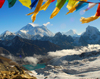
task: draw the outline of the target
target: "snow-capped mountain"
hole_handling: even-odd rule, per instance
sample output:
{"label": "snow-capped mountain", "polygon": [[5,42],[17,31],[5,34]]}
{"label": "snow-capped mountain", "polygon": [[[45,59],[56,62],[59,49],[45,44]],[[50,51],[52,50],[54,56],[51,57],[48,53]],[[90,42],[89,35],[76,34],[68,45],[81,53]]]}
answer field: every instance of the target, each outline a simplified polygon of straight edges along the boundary
{"label": "snow-capped mountain", "polygon": [[7,30],[8,31],[3,32],[0,36],[4,36],[5,37],[9,35],[15,35],[15,34]]}
{"label": "snow-capped mountain", "polygon": [[75,37],[79,37],[79,35],[74,31],[76,30],[70,30],[67,32],[62,32],[62,34],[64,34],[68,36],[71,35],[69,36]]}
{"label": "snow-capped mountain", "polygon": [[0,36],[0,39],[5,40],[10,40],[14,38],[15,36],[15,34],[7,30],[8,31],[3,32]]}
{"label": "snow-capped mountain", "polygon": [[91,26],[89,26],[85,29],[87,30],[81,35],[86,36],[91,35],[89,36],[96,35],[100,35],[100,34],[99,30],[95,27]]}
{"label": "snow-capped mountain", "polygon": [[84,44],[88,44],[86,43],[91,44],[100,44],[99,41],[100,43],[100,32],[99,31],[96,27],[90,26],[89,25],[86,29],[86,30],[81,36],[79,40],[79,42],[83,43]]}
{"label": "snow-capped mountain", "polygon": [[[35,24],[30,23],[28,24],[15,33],[12,33],[8,31],[6,31],[0,35],[0,40],[10,40],[14,38],[16,36],[20,36],[18,37],[25,38],[31,40],[36,40],[36,39],[44,41],[45,39],[45,41],[49,41],[55,44],[60,44],[60,42],[62,46],[62,42],[61,42],[62,40],[66,46],[67,43],[68,45],[68,41],[72,39],[73,39],[73,45],[76,46],[82,45],[93,44],[100,44],[100,33],[98,29],[96,27],[90,26],[87,27],[85,32],[81,34],[81,36],[78,35],[74,30],[70,30],[67,32],[59,33],[61,32],[56,33],[55,35],[50,31],[49,31],[45,25],[40,26]],[[64,41],[67,41],[66,44],[65,43]],[[72,37],[74,38],[71,38]]]}
{"label": "snow-capped mountain", "polygon": [[46,26],[42,25],[43,26],[39,26],[35,24],[30,23],[28,24],[22,28],[17,32],[16,33],[16,34],[20,34],[23,35],[21,34],[28,35],[32,35],[33,36],[40,35],[41,37],[46,36],[53,36],[54,34],[50,31],[48,30]]}

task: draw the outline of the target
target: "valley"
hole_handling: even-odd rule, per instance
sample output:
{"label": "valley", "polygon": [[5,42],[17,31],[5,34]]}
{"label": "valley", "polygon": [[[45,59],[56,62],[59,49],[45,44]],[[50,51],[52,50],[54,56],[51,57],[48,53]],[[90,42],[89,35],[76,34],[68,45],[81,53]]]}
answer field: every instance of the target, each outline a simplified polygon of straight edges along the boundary
{"label": "valley", "polygon": [[[100,69],[99,63],[100,59],[100,47],[99,43],[100,39],[100,33],[98,29],[92,26],[88,26],[86,29],[86,31],[79,36],[78,34],[73,31],[72,30],[65,33],[57,32],[59,33],[54,34],[50,31],[44,26],[37,26],[30,24],[28,24],[15,33],[12,33],[8,31],[6,31],[0,35],[0,55],[8,58],[19,64],[21,65],[19,66],[24,66],[26,69],[25,68],[26,72],[28,68],[31,72],[28,71],[28,75],[36,77],[38,79],[71,79],[76,78],[74,79],[81,78],[89,78],[93,79],[100,78],[99,73],[100,73],[99,69]],[[1,68],[4,69],[6,68]],[[92,73],[92,77],[91,75]]]}

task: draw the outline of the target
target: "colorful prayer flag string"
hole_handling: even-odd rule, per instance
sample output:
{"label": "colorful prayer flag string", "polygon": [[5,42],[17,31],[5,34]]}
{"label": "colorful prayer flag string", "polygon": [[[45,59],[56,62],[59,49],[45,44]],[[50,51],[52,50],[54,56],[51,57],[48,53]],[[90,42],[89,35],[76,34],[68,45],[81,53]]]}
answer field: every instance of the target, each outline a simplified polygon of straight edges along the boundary
{"label": "colorful prayer flag string", "polygon": [[[50,17],[50,19],[57,15],[61,9],[64,5],[66,2],[67,4],[66,8],[68,8],[68,10],[70,11],[65,14],[74,13],[72,12],[77,11],[82,8],[88,4],[88,8],[85,9],[84,12],[88,11],[90,9],[96,5],[98,4],[98,7],[95,15],[87,18],[81,17],[80,21],[83,23],[88,23],[99,18],[100,16],[100,2],[90,2],[86,0],[18,0],[22,5],[28,7],[30,9],[32,9],[34,6],[35,8],[34,12],[32,12],[26,15],[30,15],[33,14],[31,18],[32,20],[32,22],[34,22],[38,13],[40,12],[38,11],[44,10],[44,11],[49,7],[52,2],[56,1],[56,6]],[[7,0],[9,5],[9,8],[13,7],[17,0]],[[6,0],[0,0],[0,7],[1,9],[3,5],[5,1]],[[45,2],[44,4],[42,3]]]}

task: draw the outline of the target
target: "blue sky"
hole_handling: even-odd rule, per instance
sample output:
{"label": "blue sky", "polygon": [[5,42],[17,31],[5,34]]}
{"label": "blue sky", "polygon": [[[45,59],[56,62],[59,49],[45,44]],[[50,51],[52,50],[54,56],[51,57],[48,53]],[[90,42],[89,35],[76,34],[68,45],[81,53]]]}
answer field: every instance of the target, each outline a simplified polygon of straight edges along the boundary
{"label": "blue sky", "polygon": [[[45,23],[50,22],[50,23],[47,27],[48,29],[54,33],[59,32],[66,32],[71,29],[77,30],[75,31],[79,34],[85,31],[86,27],[89,25],[97,27],[99,30],[100,28],[100,18],[96,20],[89,23],[81,24],[80,19],[82,17],[89,17],[95,14],[97,9],[97,6],[99,5],[97,5],[88,11],[86,12],[82,15],[81,12],[82,10],[86,9],[88,5],[79,10],[74,12],[67,15],[65,15],[68,11],[68,9],[66,7],[67,3],[66,3],[58,14],[57,16],[56,16],[52,19],[49,18],[55,7],[56,1],[52,3],[51,3],[47,10],[45,11],[40,11],[36,18],[36,19],[34,23],[39,25],[43,25]],[[8,8],[8,4],[7,0],[5,0],[5,2],[3,6],[0,10],[0,34],[7,30],[12,31],[10,32],[15,32],[17,31],[29,23],[32,23],[31,18],[31,16],[26,16],[26,14],[34,11],[34,8],[31,10],[28,8],[24,6],[22,6],[22,5],[18,0],[12,8]],[[100,0],[89,0],[87,1],[96,2],[100,2]]]}

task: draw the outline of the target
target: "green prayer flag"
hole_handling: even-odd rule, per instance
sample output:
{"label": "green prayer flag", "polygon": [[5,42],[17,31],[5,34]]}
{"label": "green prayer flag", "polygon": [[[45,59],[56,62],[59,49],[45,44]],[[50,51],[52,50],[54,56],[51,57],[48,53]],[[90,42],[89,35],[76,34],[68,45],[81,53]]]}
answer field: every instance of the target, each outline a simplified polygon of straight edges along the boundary
{"label": "green prayer flag", "polygon": [[10,9],[13,5],[14,7],[14,3],[15,4],[17,0],[8,0],[9,7]]}
{"label": "green prayer flag", "polygon": [[[56,7],[58,4],[58,3],[62,0],[57,0]],[[67,3],[69,0],[66,0]]]}
{"label": "green prayer flag", "polygon": [[58,7],[60,10],[68,0],[59,0],[59,2],[57,2],[56,7]]}

